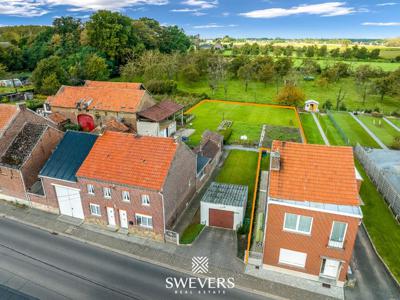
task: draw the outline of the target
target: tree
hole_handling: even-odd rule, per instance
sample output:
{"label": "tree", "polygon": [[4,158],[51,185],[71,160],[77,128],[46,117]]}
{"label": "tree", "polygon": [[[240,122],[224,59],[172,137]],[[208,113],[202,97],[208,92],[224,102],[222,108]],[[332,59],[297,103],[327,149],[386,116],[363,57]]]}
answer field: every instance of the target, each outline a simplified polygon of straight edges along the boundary
{"label": "tree", "polygon": [[297,106],[301,105],[304,101],[305,99],[305,95],[303,91],[299,88],[296,86],[289,84],[290,85],[285,85],[279,92],[276,98],[276,100],[279,104],[293,106]]}
{"label": "tree", "polygon": [[7,73],[7,69],[5,65],[1,64],[0,65],[0,79],[4,78],[5,77]]}
{"label": "tree", "polygon": [[374,49],[370,51],[369,56],[372,59],[378,59],[380,55],[380,49],[376,48],[378,49]]}
{"label": "tree", "polygon": [[191,83],[199,81],[200,77],[200,75],[195,65],[193,64],[187,64],[182,70],[183,77],[186,82]]}
{"label": "tree", "polygon": [[321,72],[321,67],[314,59],[308,58],[305,59],[304,58],[300,67],[301,72],[306,76],[308,76],[316,74]]}
{"label": "tree", "polygon": [[[48,78],[46,84],[51,86],[52,88],[55,86],[55,82],[54,77],[56,78],[59,84],[63,84],[67,83],[67,75],[66,71],[62,67],[60,58],[57,56],[52,56],[41,60],[37,65],[34,71],[33,71],[31,79],[34,85],[36,90],[40,93],[45,93],[49,92],[49,88],[44,86],[44,79]],[[49,76],[53,74],[55,76]]]}
{"label": "tree", "polygon": [[51,74],[43,79],[40,91],[44,94],[47,95],[51,95],[56,93],[60,87],[61,86],[60,82],[59,82],[56,74],[55,73],[51,73]]}
{"label": "tree", "polygon": [[160,44],[159,48],[161,52],[167,53],[171,53],[175,51],[179,52],[184,53],[188,50],[191,44],[189,37],[185,35],[184,31],[177,26],[168,26],[163,28],[160,38]]}
{"label": "tree", "polygon": [[216,89],[217,91],[220,81],[222,81],[226,75],[226,63],[224,57],[220,55],[216,55],[209,59],[208,76],[208,82],[210,87],[212,91],[212,95],[214,95],[215,91]]}
{"label": "tree", "polygon": [[293,62],[290,58],[284,57],[276,60],[274,64],[274,68],[276,80],[276,86],[277,92],[278,94],[279,82],[280,81],[282,81],[283,77],[287,75],[292,68],[293,64]]}
{"label": "tree", "polygon": [[244,56],[245,55],[241,55],[236,57],[232,60],[231,61],[228,66],[228,70],[234,78],[237,78],[238,70],[243,66],[250,62],[249,61],[248,57]]}
{"label": "tree", "polygon": [[338,112],[341,106],[343,107],[344,105],[341,103],[344,101],[346,94],[346,93],[341,86],[340,88],[337,95],[336,102],[336,109]]}
{"label": "tree", "polygon": [[54,19],[53,24],[54,31],[60,38],[60,46],[59,50],[61,54],[68,54],[74,52],[76,48],[80,46],[80,36],[82,28],[81,21],[70,16],[65,17],[61,17]]}
{"label": "tree", "polygon": [[264,64],[259,70],[257,73],[257,79],[265,84],[263,85],[266,86],[268,82],[272,80],[274,78],[275,72],[274,65],[272,64]]}
{"label": "tree", "polygon": [[237,77],[243,81],[244,81],[245,85],[245,92],[247,92],[249,83],[253,78],[254,73],[253,66],[251,63],[247,63],[239,68],[237,73]]}
{"label": "tree", "polygon": [[326,45],[321,46],[318,50],[318,56],[321,57],[326,57],[328,53],[328,49]]}
{"label": "tree", "polygon": [[305,53],[306,57],[309,57],[310,58],[315,56],[315,46],[310,46],[312,45],[308,46]]}
{"label": "tree", "polygon": [[358,86],[361,92],[363,103],[364,106],[365,104],[367,93],[368,83],[371,77],[375,74],[370,65],[359,65],[361,66],[357,67],[354,73],[355,78]]}
{"label": "tree", "polygon": [[89,56],[87,60],[84,63],[83,74],[84,72],[84,78],[90,80],[107,80],[109,77],[109,72],[107,64],[105,59],[95,54]]}
{"label": "tree", "polygon": [[375,81],[373,83],[373,89],[375,92],[376,93],[380,95],[381,101],[382,102],[383,102],[384,96],[390,92],[392,87],[393,82],[391,77],[387,76],[386,77],[375,79]]}
{"label": "tree", "polygon": [[331,50],[330,51],[330,56],[334,58],[336,58],[340,56],[340,50],[339,48],[335,48]]}

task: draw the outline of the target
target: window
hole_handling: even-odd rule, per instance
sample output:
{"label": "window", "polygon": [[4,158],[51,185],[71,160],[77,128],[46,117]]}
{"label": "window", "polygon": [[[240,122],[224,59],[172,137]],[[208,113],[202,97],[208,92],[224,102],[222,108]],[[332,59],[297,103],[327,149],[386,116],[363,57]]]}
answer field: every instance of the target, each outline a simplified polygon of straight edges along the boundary
{"label": "window", "polygon": [[301,233],[309,234],[311,233],[312,221],[312,217],[305,216],[288,213],[285,213],[284,230],[296,232]]}
{"label": "window", "polygon": [[106,187],[104,188],[103,189],[104,198],[110,199],[111,197],[111,189]]}
{"label": "window", "polygon": [[88,184],[87,187],[88,194],[93,195],[95,195],[95,190],[93,185],[92,184]]}
{"label": "window", "polygon": [[90,203],[90,211],[92,215],[101,216],[101,212],[100,207],[99,205]]}
{"label": "window", "polygon": [[130,202],[130,195],[128,191],[122,191],[122,200],[126,202]]}
{"label": "window", "polygon": [[142,195],[141,197],[142,205],[144,205],[149,206],[150,204],[150,200],[149,195]]}
{"label": "window", "polygon": [[332,227],[330,238],[328,244],[329,247],[342,248],[343,248],[344,244],[345,236],[347,228],[347,223],[340,222],[334,221]]}
{"label": "window", "polygon": [[281,248],[280,251],[279,259],[279,263],[290,265],[297,267],[299,267],[304,268],[305,266],[307,255],[306,253],[290,250]]}
{"label": "window", "polygon": [[136,214],[136,224],[142,227],[151,228],[153,228],[152,219],[152,217],[151,216],[147,216],[138,214]]}

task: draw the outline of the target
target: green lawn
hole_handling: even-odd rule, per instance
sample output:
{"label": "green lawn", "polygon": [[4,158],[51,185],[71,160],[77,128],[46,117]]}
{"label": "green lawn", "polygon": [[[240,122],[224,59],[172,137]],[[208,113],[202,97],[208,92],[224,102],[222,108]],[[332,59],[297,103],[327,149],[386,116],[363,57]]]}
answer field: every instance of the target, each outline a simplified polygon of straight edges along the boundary
{"label": "green lawn", "polygon": [[180,244],[191,244],[196,238],[200,233],[205,226],[204,224],[190,224],[185,230],[180,238]]}
{"label": "green lawn", "polygon": [[[346,92],[346,96],[344,102],[347,108],[356,110],[361,108],[372,109],[378,107],[385,113],[389,113],[399,109],[399,105],[400,97],[385,96],[383,102],[380,101],[380,96],[369,94],[364,105],[360,92],[353,78],[346,78],[334,83],[322,87],[318,85],[317,81],[307,81],[299,80],[297,84],[302,89],[303,89],[307,99],[315,99],[322,104],[328,100],[335,104],[339,89],[341,88]],[[221,84],[218,90],[213,95],[210,89],[207,80],[202,80],[198,82],[189,84],[180,80],[178,83],[178,89],[183,91],[201,94],[206,93],[210,99],[218,99],[247,102],[266,103],[275,103],[276,91],[276,86],[274,82],[269,83],[265,86],[262,82],[250,82],[247,93],[243,81],[233,79],[227,82],[227,92],[226,96],[222,84]]]}
{"label": "green lawn", "polygon": [[257,170],[258,158],[258,153],[256,152],[245,151],[235,150],[231,150],[228,157],[224,163],[223,167],[216,179],[217,182],[226,183],[245,185],[248,186],[248,191],[249,191],[247,203],[246,213],[245,217],[248,218],[251,214],[251,208],[254,191],[255,179]]}
{"label": "green lawn", "polygon": [[396,136],[400,136],[400,132],[397,131],[391,126],[387,123],[381,118],[378,118],[370,116],[362,115],[363,116],[358,116],[361,121],[382,141],[385,145],[391,147],[393,143],[393,141]]}
{"label": "green lawn", "polygon": [[240,141],[241,135],[246,135],[249,141],[257,143],[259,142],[261,132],[263,124],[292,127],[298,127],[294,111],[290,109],[270,107],[271,106],[254,106],[237,104],[226,102],[204,102],[189,113],[196,116],[192,122],[192,126],[196,131],[190,138],[190,144],[193,145],[199,143],[202,133],[207,129],[215,131],[223,119],[233,121],[232,127],[233,131],[231,136],[228,142],[232,143]]}
{"label": "green lawn", "polygon": [[309,113],[301,113],[300,116],[305,135],[308,143],[313,144],[325,144],[323,139],[313,118],[311,114]]}
{"label": "green lawn", "polygon": [[358,143],[363,146],[366,146],[374,148],[381,148],[369,135],[361,126],[356,120],[354,120],[350,114],[346,113],[334,112],[336,113],[332,113],[336,121],[342,129],[350,141],[350,145],[355,145]]}
{"label": "green lawn", "polygon": [[400,119],[396,118],[387,118],[394,124],[398,126],[396,127],[399,127],[400,129]]}
{"label": "green lawn", "polygon": [[338,145],[342,146],[346,145],[344,141],[341,137],[339,133],[336,129],[331,121],[327,115],[318,115],[321,126],[327,137],[331,145]]}
{"label": "green lawn", "polygon": [[382,197],[368,177],[360,164],[356,160],[356,165],[364,180],[361,189],[360,194],[365,205],[361,206],[364,215],[363,220],[368,232],[371,237],[378,252],[396,278],[400,281],[400,225],[395,220],[387,205]]}

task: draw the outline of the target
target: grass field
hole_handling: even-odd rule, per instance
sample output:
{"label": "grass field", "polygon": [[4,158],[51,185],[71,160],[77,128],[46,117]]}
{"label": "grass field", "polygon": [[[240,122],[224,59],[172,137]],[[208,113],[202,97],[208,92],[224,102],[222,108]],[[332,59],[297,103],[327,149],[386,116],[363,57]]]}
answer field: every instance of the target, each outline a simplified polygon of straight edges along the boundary
{"label": "grass field", "polygon": [[399,282],[400,280],[400,256],[398,255],[400,252],[400,227],[389,210],[384,200],[368,177],[360,164],[356,160],[356,165],[363,178],[360,194],[364,203],[361,207],[364,215],[363,220],[368,232],[371,237],[378,252]]}
{"label": "grass field", "polygon": [[246,212],[245,217],[249,219],[251,212],[251,208],[254,190],[255,179],[257,167],[258,159],[258,153],[256,152],[245,151],[235,150],[231,150],[228,157],[224,163],[223,167],[216,179],[217,182],[226,183],[245,185],[248,186],[248,192],[249,190]]}
{"label": "grass field", "polygon": [[358,143],[363,146],[375,148],[381,148],[369,135],[361,126],[357,121],[353,119],[351,115],[347,113],[339,113],[335,112],[337,113],[333,113],[334,118],[339,125],[342,129],[350,141],[350,145],[355,145]]}
{"label": "grass field", "polygon": [[396,118],[389,118],[389,119],[393,124],[398,125],[396,126],[400,128],[400,119]]}
{"label": "grass field", "polygon": [[346,144],[340,135],[327,115],[319,115],[319,119],[321,126],[331,145],[338,145],[342,146],[346,145]]}
{"label": "grass field", "polygon": [[[395,63],[388,61],[372,61],[344,60],[337,60],[330,58],[326,59],[313,59],[315,60],[319,63],[322,68],[326,67],[326,66],[335,64],[337,62],[343,62],[351,65],[353,69],[358,67],[358,66],[367,64],[374,68],[380,68],[385,71],[393,71],[399,68],[400,68],[400,63]],[[295,66],[300,66],[304,58],[297,58],[293,59],[294,63]]]}
{"label": "grass field", "polygon": [[246,135],[249,141],[254,141],[258,143],[260,136],[263,124],[292,127],[299,127],[293,110],[268,106],[255,106],[238,104],[226,102],[204,102],[196,107],[189,113],[195,115],[195,119],[191,123],[193,125],[189,126],[197,131],[190,137],[190,144],[193,145],[199,143],[202,133],[207,129],[215,131],[218,127],[222,120],[229,120],[233,121],[232,127],[233,131],[231,136],[228,142],[232,143],[240,140],[241,135]]}
{"label": "grass field", "polygon": [[183,244],[191,244],[196,238],[200,233],[205,226],[204,224],[190,224],[185,230],[182,235],[180,239],[180,243]]}
{"label": "grass field", "polygon": [[302,113],[301,112],[300,117],[304,131],[307,141],[307,143],[314,144],[324,144],[323,138],[322,137],[314,120],[311,114],[307,113]]}
{"label": "grass field", "polygon": [[362,115],[357,117],[378,137],[386,146],[391,147],[393,143],[393,141],[396,136],[400,136],[400,132],[397,131],[391,126],[387,123],[381,118],[377,118],[370,116]]}
{"label": "grass field", "polygon": [[[346,94],[344,103],[348,109],[359,109],[364,108],[369,109],[380,108],[381,112],[388,113],[399,110],[399,97],[385,96],[381,103],[379,95],[368,95],[364,105],[358,88],[355,83],[354,79],[350,78],[340,80],[338,83],[332,83],[325,87],[320,87],[316,81],[307,81],[299,80],[298,85],[304,92],[307,99],[315,99],[322,104],[328,100],[332,103],[336,103],[337,94],[341,87]],[[183,91],[200,94],[205,92],[210,98],[246,102],[250,102],[276,104],[275,99],[277,92],[276,85],[272,82],[265,85],[260,82],[249,82],[248,91],[245,91],[245,87],[243,81],[233,79],[227,81],[227,91],[226,96],[222,84],[213,95],[206,80],[190,84],[182,81],[178,81],[178,88]]]}

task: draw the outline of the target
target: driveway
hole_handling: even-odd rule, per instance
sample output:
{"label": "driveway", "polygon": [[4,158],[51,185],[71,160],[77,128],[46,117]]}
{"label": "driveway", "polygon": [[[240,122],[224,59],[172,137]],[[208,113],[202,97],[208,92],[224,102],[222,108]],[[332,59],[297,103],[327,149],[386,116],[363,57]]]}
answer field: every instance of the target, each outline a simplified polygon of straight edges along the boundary
{"label": "driveway", "polygon": [[387,300],[396,299],[400,299],[400,289],[396,284],[381,262],[379,258],[376,254],[370,242],[363,226],[361,225],[356,241],[353,254],[352,269],[357,280],[356,287],[354,288],[345,288],[345,299],[355,299],[359,300],[372,299],[383,299]]}
{"label": "driveway", "polygon": [[186,247],[177,251],[184,251],[184,255],[192,257],[195,256],[208,256],[210,264],[230,271],[239,272],[243,272],[244,268],[244,263],[236,256],[237,250],[237,237],[235,231],[212,227],[208,227],[206,226],[200,235],[190,247]]}

